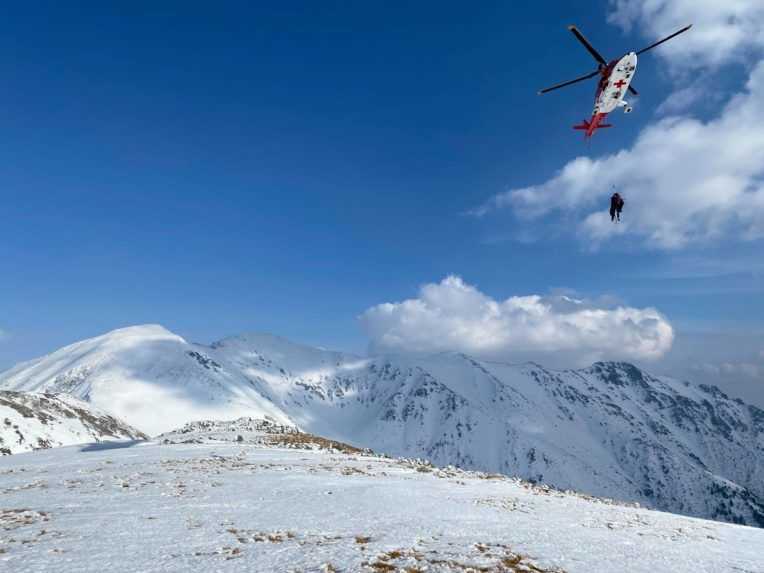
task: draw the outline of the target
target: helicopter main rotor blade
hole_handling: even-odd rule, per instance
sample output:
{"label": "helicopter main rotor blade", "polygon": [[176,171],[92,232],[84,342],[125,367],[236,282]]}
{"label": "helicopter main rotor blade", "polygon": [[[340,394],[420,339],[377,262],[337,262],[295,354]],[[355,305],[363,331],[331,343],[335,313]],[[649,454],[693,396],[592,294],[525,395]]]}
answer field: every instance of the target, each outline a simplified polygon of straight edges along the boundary
{"label": "helicopter main rotor blade", "polygon": [[576,27],[575,25],[569,25],[568,28],[584,46],[594,58],[599,63],[606,66],[607,62],[583,35]]}
{"label": "helicopter main rotor blade", "polygon": [[635,53],[639,55],[652,49],[673,38],[687,31],[692,27],[692,23],[678,31],[666,37],[643,49]]}
{"label": "helicopter main rotor blade", "polygon": [[543,89],[539,91],[539,95],[571,85],[594,77],[600,74],[599,70],[590,73],[572,80],[568,81]]}

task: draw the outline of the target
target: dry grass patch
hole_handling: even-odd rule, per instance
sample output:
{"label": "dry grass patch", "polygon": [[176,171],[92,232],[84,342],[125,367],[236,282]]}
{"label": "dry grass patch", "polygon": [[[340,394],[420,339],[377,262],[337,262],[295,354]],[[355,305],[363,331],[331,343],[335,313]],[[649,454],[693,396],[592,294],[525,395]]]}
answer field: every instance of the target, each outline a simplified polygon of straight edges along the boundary
{"label": "dry grass patch", "polygon": [[500,544],[477,543],[471,547],[461,550],[449,547],[441,550],[399,549],[378,554],[374,560],[361,564],[368,570],[380,572],[389,572],[418,573],[426,571],[430,573],[442,572],[447,573],[461,572],[468,573],[562,573],[558,570],[548,570],[540,568],[526,557],[509,550],[507,546]]}
{"label": "dry grass patch", "polygon": [[372,454],[371,450],[357,448],[345,443],[302,432],[293,432],[295,433],[273,434],[265,435],[265,442],[270,445],[298,448],[315,449],[333,450],[349,454]]}
{"label": "dry grass patch", "polygon": [[242,544],[255,543],[282,543],[296,538],[296,534],[291,531],[282,531],[264,532],[249,530],[241,530],[234,528],[229,528],[226,531],[236,537],[237,541]]}
{"label": "dry grass patch", "polygon": [[360,468],[352,466],[345,466],[341,468],[340,473],[345,476],[358,475],[366,475],[364,476],[372,475]]}
{"label": "dry grass patch", "polygon": [[375,571],[385,572],[392,571],[397,571],[397,567],[383,561],[377,561],[372,563],[368,564],[368,566]]}
{"label": "dry grass patch", "polygon": [[8,531],[28,525],[32,525],[38,522],[48,522],[50,519],[48,512],[40,512],[29,509],[2,509],[0,512],[0,526],[3,530]]}

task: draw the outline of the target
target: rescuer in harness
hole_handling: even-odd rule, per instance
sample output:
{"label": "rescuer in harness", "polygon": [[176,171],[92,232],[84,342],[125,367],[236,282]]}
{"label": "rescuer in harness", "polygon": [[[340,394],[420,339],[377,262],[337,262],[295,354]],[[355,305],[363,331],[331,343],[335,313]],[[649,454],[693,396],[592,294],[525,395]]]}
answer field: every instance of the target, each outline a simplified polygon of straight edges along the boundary
{"label": "rescuer in harness", "polygon": [[624,200],[617,191],[611,196],[610,205],[610,211],[611,221],[620,221],[620,217],[624,204]]}

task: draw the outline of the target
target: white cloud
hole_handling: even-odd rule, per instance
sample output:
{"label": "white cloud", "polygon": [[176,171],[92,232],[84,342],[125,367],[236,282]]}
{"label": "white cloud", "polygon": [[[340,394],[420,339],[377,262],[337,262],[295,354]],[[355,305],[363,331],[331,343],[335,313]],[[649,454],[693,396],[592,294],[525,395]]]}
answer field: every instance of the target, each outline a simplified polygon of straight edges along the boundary
{"label": "white cloud", "polygon": [[656,53],[678,66],[694,69],[710,66],[715,67],[729,61],[742,59],[747,53],[764,49],[764,3],[760,0],[611,0],[611,12],[608,20],[628,30],[637,25],[651,41],[665,36],[690,23],[694,25],[690,32],[661,46]]}
{"label": "white cloud", "polygon": [[[708,86],[703,82],[696,82],[688,86],[680,89],[674,92],[657,108],[656,113],[663,115],[676,114],[684,112],[698,102],[708,98],[709,94]],[[712,96],[713,98],[718,100],[718,96]]]}
{"label": "white cloud", "polygon": [[[744,92],[731,99],[716,119],[705,123],[689,117],[669,117],[649,126],[642,131],[633,147],[599,159],[580,157],[570,162],[553,178],[542,184],[503,192],[472,212],[477,215],[484,215],[493,210],[508,207],[527,218],[535,218],[556,211],[587,210],[578,231],[598,243],[617,234],[627,233],[641,236],[649,246],[671,249],[724,237],[751,240],[764,237],[764,80],[764,63],[760,63],[752,72]],[[626,198],[623,223],[615,225],[610,222],[607,210],[612,185]]]}
{"label": "white cloud", "polygon": [[373,352],[425,352],[458,351],[484,358],[515,360],[535,359],[550,365],[583,365],[599,359],[658,359],[671,348],[674,334],[671,325],[658,311],[650,308],[640,309],[621,306],[606,308],[565,296],[515,296],[498,302],[454,275],[438,283],[430,283],[421,288],[418,298],[395,303],[384,303],[368,309],[360,318],[369,337]]}

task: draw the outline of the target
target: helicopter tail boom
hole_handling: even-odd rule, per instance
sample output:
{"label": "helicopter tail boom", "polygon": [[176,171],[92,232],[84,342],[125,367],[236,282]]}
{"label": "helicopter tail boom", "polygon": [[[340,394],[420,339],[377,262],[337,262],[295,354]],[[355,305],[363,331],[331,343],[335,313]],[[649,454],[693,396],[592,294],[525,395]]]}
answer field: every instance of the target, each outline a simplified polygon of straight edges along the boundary
{"label": "helicopter tail boom", "polygon": [[591,121],[584,119],[581,124],[573,126],[573,129],[578,130],[585,131],[585,138],[591,138],[597,129],[614,127],[610,124],[602,123],[608,115],[604,113],[599,113],[592,116]]}

